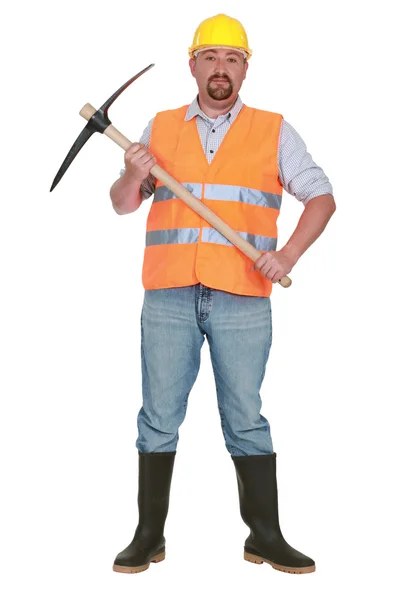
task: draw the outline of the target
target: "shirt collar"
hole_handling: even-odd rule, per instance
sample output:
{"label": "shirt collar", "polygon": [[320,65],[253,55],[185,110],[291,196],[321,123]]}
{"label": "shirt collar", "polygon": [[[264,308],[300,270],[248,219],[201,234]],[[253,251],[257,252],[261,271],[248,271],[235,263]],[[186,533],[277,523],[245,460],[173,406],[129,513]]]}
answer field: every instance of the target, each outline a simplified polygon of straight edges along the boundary
{"label": "shirt collar", "polygon": [[[197,95],[188,108],[185,117],[185,121],[188,121],[197,116],[199,116],[207,120],[211,120],[201,109],[198,102],[198,97]],[[237,100],[229,112],[224,115],[220,115],[220,117],[225,117],[229,118],[233,120],[237,115],[240,111],[243,106],[243,103],[239,95]]]}

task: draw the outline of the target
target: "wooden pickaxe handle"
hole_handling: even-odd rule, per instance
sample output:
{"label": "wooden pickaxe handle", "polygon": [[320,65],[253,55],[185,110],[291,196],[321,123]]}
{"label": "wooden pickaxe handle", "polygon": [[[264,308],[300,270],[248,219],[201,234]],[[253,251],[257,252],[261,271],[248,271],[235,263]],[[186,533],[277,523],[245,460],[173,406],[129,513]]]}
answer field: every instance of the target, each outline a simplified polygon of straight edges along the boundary
{"label": "wooden pickaxe handle", "polygon": [[[150,172],[178,197],[182,199],[189,206],[237,247],[254,262],[263,254],[244,239],[225,222],[213,212],[180,183],[158,165],[157,164],[152,167]],[[133,144],[127,138],[112,125],[109,125],[103,133],[126,151]],[[89,120],[97,110],[91,104],[86,104],[79,113],[84,119]],[[290,278],[285,275],[279,282],[282,286],[286,288],[290,286],[292,282]]]}

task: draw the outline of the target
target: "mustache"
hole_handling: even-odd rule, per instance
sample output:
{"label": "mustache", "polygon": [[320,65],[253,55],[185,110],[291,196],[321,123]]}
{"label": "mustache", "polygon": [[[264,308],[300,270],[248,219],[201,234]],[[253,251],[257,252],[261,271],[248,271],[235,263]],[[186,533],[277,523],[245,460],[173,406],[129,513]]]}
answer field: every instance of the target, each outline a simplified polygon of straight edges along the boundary
{"label": "mustache", "polygon": [[215,74],[211,76],[208,81],[210,83],[215,79],[223,79],[232,84],[231,79],[225,74]]}

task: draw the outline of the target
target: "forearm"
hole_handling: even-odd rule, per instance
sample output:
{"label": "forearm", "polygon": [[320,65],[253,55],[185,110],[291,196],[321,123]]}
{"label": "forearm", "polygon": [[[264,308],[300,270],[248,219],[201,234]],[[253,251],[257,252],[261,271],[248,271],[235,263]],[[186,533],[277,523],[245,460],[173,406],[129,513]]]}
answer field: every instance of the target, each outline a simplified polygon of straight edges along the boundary
{"label": "forearm", "polygon": [[318,238],[322,233],[336,209],[336,205],[332,194],[326,194],[311,199],[306,205],[295,230],[290,238],[282,250],[291,257],[294,265],[304,253]]}
{"label": "forearm", "polygon": [[114,209],[118,214],[123,215],[136,211],[140,206],[142,201],[142,197],[140,189],[142,181],[133,178],[126,172],[122,177],[115,181],[110,190],[110,195]]}

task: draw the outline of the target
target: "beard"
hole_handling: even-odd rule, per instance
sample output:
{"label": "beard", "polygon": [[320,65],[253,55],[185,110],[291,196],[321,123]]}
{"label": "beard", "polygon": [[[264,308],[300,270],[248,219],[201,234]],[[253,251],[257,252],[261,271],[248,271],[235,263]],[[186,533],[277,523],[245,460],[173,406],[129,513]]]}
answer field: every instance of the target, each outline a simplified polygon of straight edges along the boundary
{"label": "beard", "polygon": [[[207,92],[210,97],[215,100],[224,100],[230,97],[233,91],[233,86],[232,82],[227,75],[214,74],[208,81],[207,88]],[[226,85],[225,83],[213,83],[214,79],[223,79],[230,85]]]}

